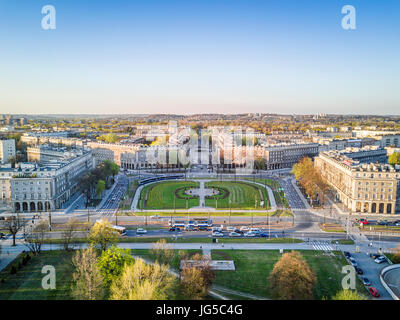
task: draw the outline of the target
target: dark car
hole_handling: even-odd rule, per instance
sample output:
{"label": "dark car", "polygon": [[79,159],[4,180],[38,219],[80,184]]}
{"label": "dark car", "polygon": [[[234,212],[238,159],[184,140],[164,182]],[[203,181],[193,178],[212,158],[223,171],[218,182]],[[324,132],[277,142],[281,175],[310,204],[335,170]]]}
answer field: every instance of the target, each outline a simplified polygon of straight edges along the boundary
{"label": "dark car", "polygon": [[370,257],[373,259],[375,259],[381,256],[381,255],[376,253],[374,254],[370,254]]}
{"label": "dark car", "polygon": [[180,228],[176,227],[172,227],[168,230],[172,232],[175,231],[180,231]]}
{"label": "dark car", "polygon": [[363,284],[367,286],[371,285],[370,280],[366,277],[362,277],[362,280]]}
{"label": "dark car", "polygon": [[360,275],[362,275],[363,274],[363,270],[361,268],[357,267],[355,267],[356,272]]}
{"label": "dark car", "polygon": [[260,234],[259,232],[259,236],[261,237],[265,237],[268,238],[269,237],[268,233],[261,232]]}
{"label": "dark car", "polygon": [[244,234],[244,232],[238,229],[234,230],[235,233],[238,233],[242,235]]}
{"label": "dark car", "polygon": [[351,254],[349,252],[345,251],[343,253],[346,258],[350,258],[351,256]]}

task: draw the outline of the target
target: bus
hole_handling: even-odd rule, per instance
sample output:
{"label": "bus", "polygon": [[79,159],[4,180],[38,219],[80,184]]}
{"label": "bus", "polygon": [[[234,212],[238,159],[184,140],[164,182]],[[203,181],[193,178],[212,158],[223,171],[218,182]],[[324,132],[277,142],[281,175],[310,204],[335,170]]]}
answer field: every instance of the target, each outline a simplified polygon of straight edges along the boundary
{"label": "bus", "polygon": [[112,229],[117,232],[121,235],[123,236],[126,235],[126,228],[121,226],[116,226],[115,225],[111,226]]}

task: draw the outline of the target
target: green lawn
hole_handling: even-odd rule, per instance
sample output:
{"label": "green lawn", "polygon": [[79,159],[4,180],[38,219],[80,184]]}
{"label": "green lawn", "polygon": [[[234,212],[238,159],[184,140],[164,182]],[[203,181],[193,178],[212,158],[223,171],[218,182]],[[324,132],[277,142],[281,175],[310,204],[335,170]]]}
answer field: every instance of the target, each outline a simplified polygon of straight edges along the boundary
{"label": "green lawn", "polygon": [[[212,258],[218,260],[234,260],[236,269],[235,271],[217,271],[217,276],[215,284],[223,286],[231,289],[248,293],[263,297],[271,298],[267,278],[281,255],[278,250],[259,250],[255,251],[247,250],[212,250]],[[301,252],[311,268],[317,276],[317,282],[314,291],[314,299],[331,298],[337,291],[341,290],[341,282],[344,275],[341,272],[342,266],[348,264],[341,253],[324,253],[308,250],[301,250]],[[357,280],[357,287],[360,292],[365,294],[365,290],[359,280]]]}
{"label": "green lawn", "polygon": [[[42,300],[65,299],[71,299],[70,290],[72,275],[72,266],[70,264],[73,252],[57,251],[46,251],[37,256],[33,256],[31,260],[17,272],[17,274],[11,275],[10,270],[12,265],[17,265],[22,258],[23,253],[4,269],[0,272],[0,300]],[[55,267],[56,273],[56,290],[44,290],[41,285],[42,278],[46,275],[41,273],[42,267],[46,265],[51,265]]]}
{"label": "green lawn", "polygon": [[[205,184],[205,188],[214,188],[218,189],[220,193],[217,195],[206,198],[205,203],[206,206],[222,209],[234,208],[247,209],[254,209],[257,203],[257,209],[270,208],[267,192],[266,189],[250,183],[230,181],[212,181]],[[260,201],[264,201],[264,206],[261,208]]]}
{"label": "green lawn", "polygon": [[139,208],[142,209],[154,210],[161,209],[174,209],[174,199],[176,194],[175,208],[180,209],[186,209],[186,199],[188,199],[188,208],[199,206],[199,198],[197,197],[189,196],[184,194],[184,189],[195,188],[199,188],[199,183],[191,181],[184,181],[180,182],[174,181],[167,181],[149,185],[143,188],[141,192],[139,203]]}

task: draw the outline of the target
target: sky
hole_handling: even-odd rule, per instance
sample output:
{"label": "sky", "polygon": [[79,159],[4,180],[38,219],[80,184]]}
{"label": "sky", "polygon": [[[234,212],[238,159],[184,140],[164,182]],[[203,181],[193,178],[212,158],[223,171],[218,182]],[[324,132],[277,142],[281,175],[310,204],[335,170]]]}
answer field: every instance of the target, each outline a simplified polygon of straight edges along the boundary
{"label": "sky", "polygon": [[[0,0],[0,113],[117,114],[171,113],[178,114],[217,113],[271,113],[302,114],[325,113],[348,114],[400,114],[400,1],[396,0],[133,0],[96,1],[92,0]],[[56,30],[44,30],[41,26],[43,6],[51,4],[56,8]],[[345,4],[356,8],[356,30],[343,30],[341,21],[344,16],[340,11]]]}

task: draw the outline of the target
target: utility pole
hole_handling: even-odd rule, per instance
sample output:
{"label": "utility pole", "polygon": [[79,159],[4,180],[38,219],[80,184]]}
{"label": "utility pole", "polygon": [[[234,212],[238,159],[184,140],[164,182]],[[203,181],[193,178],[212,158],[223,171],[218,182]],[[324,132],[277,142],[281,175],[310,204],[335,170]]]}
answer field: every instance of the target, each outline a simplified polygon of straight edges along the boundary
{"label": "utility pole", "polygon": [[231,210],[232,212],[231,201],[231,195],[229,195],[229,203],[230,207],[229,218],[229,226],[231,223],[231,212],[232,214]]}
{"label": "utility pole", "polygon": [[188,199],[186,199],[186,203],[187,217],[188,222],[189,222],[189,218],[188,203]]}

